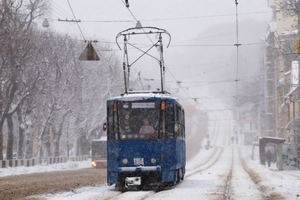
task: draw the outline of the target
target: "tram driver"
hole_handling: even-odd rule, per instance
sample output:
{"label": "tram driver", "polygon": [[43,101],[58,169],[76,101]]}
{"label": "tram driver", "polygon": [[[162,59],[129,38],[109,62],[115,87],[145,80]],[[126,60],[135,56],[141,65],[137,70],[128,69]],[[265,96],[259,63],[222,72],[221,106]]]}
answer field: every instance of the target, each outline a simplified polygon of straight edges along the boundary
{"label": "tram driver", "polygon": [[153,134],[155,131],[153,127],[153,126],[150,125],[148,119],[144,119],[143,121],[144,123],[142,127],[140,128],[139,133],[146,134]]}

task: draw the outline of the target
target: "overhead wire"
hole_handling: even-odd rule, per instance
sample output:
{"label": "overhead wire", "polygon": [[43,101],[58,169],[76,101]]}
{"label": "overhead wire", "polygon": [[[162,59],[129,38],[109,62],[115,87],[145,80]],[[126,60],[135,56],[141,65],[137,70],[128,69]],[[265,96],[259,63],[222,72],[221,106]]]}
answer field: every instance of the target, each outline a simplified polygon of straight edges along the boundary
{"label": "overhead wire", "polygon": [[[53,2],[56,8],[62,15],[66,15],[68,17],[66,18],[70,17],[74,17],[75,22],[77,25],[79,31],[82,36],[85,43],[86,39],[84,35],[82,30],[79,25],[77,19],[70,3],[69,0],[67,0],[69,6],[72,13],[72,15],[67,15],[65,14],[69,13],[65,11]],[[111,61],[110,61],[104,56],[99,51],[98,53],[104,61],[111,65],[112,64]],[[70,30],[68,25],[67,27],[65,24],[65,27],[69,30]],[[102,43],[110,43],[106,41],[104,42]],[[77,29],[75,29],[73,30],[77,31]],[[100,50],[103,51],[107,51],[105,50]],[[100,42],[98,41],[97,41],[95,42]],[[109,51],[111,51],[110,49]]]}
{"label": "overhead wire", "polygon": [[50,19],[53,21],[60,21],[64,20],[68,22],[69,23],[76,23],[77,28],[76,28],[73,26],[66,25],[65,23],[62,23],[64,27],[68,30],[69,33],[73,33],[73,35],[75,31],[77,33],[75,34],[76,36],[78,32],[80,36],[81,35],[82,35],[84,39],[82,40],[86,40],[85,39],[84,35],[80,28],[76,18],[75,16],[75,20],[73,22],[67,19],[69,18],[73,18],[75,15],[74,11],[73,10],[69,1],[67,1],[68,5],[68,6],[73,14],[69,14],[69,12],[65,10],[55,3],[55,1],[52,1],[52,5],[55,9],[54,8],[53,13],[56,13],[58,17],[57,19]]}
{"label": "overhead wire", "polygon": [[[60,16],[63,16],[65,18],[70,18],[73,16],[68,14],[70,13],[68,12],[67,12],[57,4],[56,5],[55,1],[52,1],[52,6],[56,8],[53,10],[52,8],[52,12],[55,13],[57,13],[59,17]],[[54,18],[53,20],[55,20]],[[56,20],[58,20],[57,18]]]}
{"label": "overhead wire", "polygon": [[[254,75],[242,76],[241,78],[241,75],[239,80],[241,81],[245,81],[249,79],[257,78],[266,76],[271,75],[276,73],[274,72],[270,72],[270,73],[258,75]],[[190,81],[192,82],[181,81],[182,84],[189,83],[205,83],[216,82],[214,81]],[[230,80],[234,81],[231,79],[230,79]]]}
{"label": "overhead wire", "polygon": [[[182,81],[181,83],[182,87],[190,87],[188,88],[203,86],[214,84],[223,83],[234,83],[235,81],[235,79],[231,78],[232,79],[220,80],[207,81],[195,82],[186,82]],[[265,76],[263,75],[252,75],[254,76],[250,76],[240,77],[240,81],[246,81],[250,79],[257,78],[261,76]],[[184,84],[189,84],[191,83],[194,85],[186,85]],[[273,74],[275,73],[271,73],[269,74]]]}
{"label": "overhead wire", "polygon": [[[232,111],[236,110],[236,107],[227,107],[229,108],[224,107],[226,108],[211,109],[203,109],[200,111],[207,112],[221,111],[232,110]],[[281,96],[276,98],[270,99],[269,99],[255,103],[251,104],[254,106],[257,106],[264,103],[275,101],[279,99],[284,97],[285,96]],[[260,111],[255,112],[257,113]]]}
{"label": "overhead wire", "polygon": [[[59,21],[60,18],[66,19],[68,18],[72,18],[72,14],[68,14],[70,13],[68,12],[55,3],[55,1],[52,1],[52,7],[54,7],[54,9],[52,9],[52,13],[56,13],[58,17],[57,19],[51,19],[51,21]],[[80,34],[79,30],[77,29],[79,28],[74,28],[74,26],[71,26],[71,29],[70,26],[69,26],[64,23],[61,24],[66,28],[67,31],[68,29],[68,33],[70,33],[74,34],[74,32],[78,33],[79,31],[79,34]],[[77,35],[76,33],[75,35]]]}
{"label": "overhead wire", "polygon": [[[70,0],[67,0],[68,4],[73,15],[75,22],[77,20],[75,14],[69,1]],[[79,29],[84,40],[86,40],[82,31],[80,27],[78,22],[76,22],[78,29]]]}
{"label": "overhead wire", "polygon": [[[223,17],[234,16],[237,14],[221,14],[219,15],[201,16],[185,17],[172,18],[158,19],[142,20],[145,21],[161,21],[178,20],[187,20],[201,18],[219,17]],[[263,11],[259,12],[255,12],[245,13],[241,13],[238,15],[244,15],[257,14],[261,14],[270,13],[273,11]]]}
{"label": "overhead wire", "polygon": [[[238,4],[237,0],[235,0],[236,8],[236,12],[235,17],[236,15],[236,37],[237,41],[236,44],[232,45],[196,45],[171,45],[174,46],[184,46],[197,47],[201,46],[205,47],[210,46],[218,46],[216,47],[225,46],[235,46],[237,47],[237,51],[236,72],[236,79],[234,80],[236,83],[236,100],[237,102],[238,94],[238,90],[239,72],[239,52],[238,48],[241,44],[239,44],[239,40],[238,35],[239,31],[238,26]],[[167,66],[166,67],[171,76],[178,82],[173,74]],[[265,44],[263,43],[250,43],[246,44],[242,44],[244,45],[256,45]],[[136,21],[138,21],[137,19],[131,11],[128,6],[126,6],[131,14],[133,16]],[[183,90],[186,95],[190,97],[188,93],[183,89]],[[122,1],[124,4],[124,5],[126,4]],[[147,20],[146,20],[144,21],[149,21]],[[175,19],[174,17],[173,19]],[[177,17],[176,19],[178,19]]]}
{"label": "overhead wire", "polygon": [[[172,46],[174,43],[176,44],[186,42],[192,41],[205,39],[210,38],[212,38],[220,36],[225,36],[229,35],[236,34],[236,31],[232,32],[230,32],[219,34],[211,34],[207,36],[199,37],[193,39],[178,41],[179,42],[173,42]],[[253,31],[258,29],[262,29],[262,28],[264,29],[269,26],[264,26],[262,27],[258,27],[254,29],[249,29],[239,30],[240,34],[241,32],[245,32],[250,33],[248,32]]]}
{"label": "overhead wire", "polygon": [[[127,8],[130,13],[136,21],[137,22],[140,20],[136,20],[138,19],[134,16],[133,12],[129,9],[129,5],[128,7],[127,4],[122,0],[121,0],[123,3]],[[175,76],[174,76],[167,66],[165,62],[163,60],[163,62],[165,66],[168,70],[168,71],[170,74],[174,79],[175,80],[176,80]],[[150,37],[147,35],[147,36],[152,43],[153,44],[154,44]],[[187,91],[183,91],[185,92],[187,96],[189,96],[186,92]]]}
{"label": "overhead wire", "polygon": [[[195,67],[204,66],[210,66],[210,67],[210,69],[208,70],[197,73],[196,74],[193,70],[193,75],[191,76],[190,74],[188,77],[186,77],[190,79],[195,76],[203,75],[207,75],[210,71],[211,72],[222,69],[227,69],[228,66],[232,66],[237,64],[235,63],[230,63],[214,68],[211,67],[212,65],[217,64],[223,63],[226,61],[222,61],[214,63],[209,63],[201,65],[197,65],[193,67],[191,67],[187,68],[190,69]],[[251,55],[247,55],[247,58],[241,60],[240,58],[239,61],[241,63],[253,58],[254,60],[258,55],[259,57],[260,52],[256,52]],[[187,79],[185,78],[181,78],[181,81],[185,79]],[[175,69],[173,68],[172,68],[173,70]]]}
{"label": "overhead wire", "polygon": [[[199,16],[195,17],[181,18],[184,19],[196,18],[211,17],[216,17],[225,16],[227,15],[217,15],[213,16]],[[120,20],[117,20],[113,21],[98,21],[101,22],[133,22],[128,20],[126,21]],[[171,45],[174,46],[200,46],[198,47],[205,46],[209,46],[207,45]],[[167,68],[167,64],[166,67],[171,76],[173,77],[176,82],[177,82],[176,78],[175,77],[168,67]],[[76,18],[72,8],[70,4],[69,0],[67,0],[71,10],[76,21]],[[138,21],[136,17],[135,17],[133,13],[129,8],[128,10],[135,20]],[[84,35],[78,23],[77,24],[77,25],[80,31],[83,38],[85,39]],[[230,46],[228,45],[208,45],[211,46],[219,46],[217,47],[224,46]],[[252,45],[261,44],[259,43],[254,43],[250,44],[242,44],[245,45]],[[238,23],[237,25],[237,45],[238,43]],[[162,20],[173,20],[171,19],[157,19],[157,21]],[[238,82],[238,66],[237,69],[237,79],[236,79]],[[178,20],[178,18],[173,18],[174,20]],[[238,65],[238,58],[237,59],[237,67]],[[236,13],[236,18],[238,15],[236,11]],[[185,92],[187,91],[183,91],[188,95],[186,96],[190,96]],[[231,16],[232,14],[228,15],[227,16]],[[148,20],[143,20],[146,21],[150,21]],[[238,57],[238,53],[237,52],[237,57]],[[236,4],[237,2],[237,0],[236,0]],[[125,4],[123,1],[122,2]],[[247,13],[250,14],[252,13]],[[244,14],[246,14],[245,12]],[[237,86],[236,87],[237,89]]]}
{"label": "overhead wire", "polygon": [[[236,46],[236,44],[217,44],[215,45],[209,44],[205,45],[173,45],[171,46],[184,47],[223,47],[221,46],[225,47]],[[261,45],[266,43],[246,43],[244,44],[238,44],[241,45],[245,46],[256,45]]]}
{"label": "overhead wire", "polygon": [[[172,45],[174,47],[201,47],[201,46],[205,47],[209,46],[213,47],[214,46],[219,47],[224,46],[233,46],[229,44],[217,45],[210,45],[212,44],[204,45],[174,45],[174,41]],[[188,18],[192,18],[211,17],[215,17],[226,16],[230,16],[234,14],[223,14],[225,15],[219,15],[205,16],[187,17],[183,17],[182,19]],[[132,20],[110,20],[112,21],[106,20],[100,20],[99,22],[132,22]],[[55,3],[54,4],[55,6],[61,13],[66,14],[69,12],[66,12]],[[128,9],[131,14],[136,21],[138,21],[138,19],[134,16],[133,12],[129,9]],[[242,13],[244,14],[248,14],[263,13],[267,13],[265,12],[252,12],[250,13]],[[248,44],[242,44],[245,45],[258,45],[262,43],[250,43]],[[68,0],[69,6],[73,14],[73,16],[75,16],[74,12]],[[208,38],[206,37],[202,38],[198,38],[190,40],[189,41],[201,39]],[[81,22],[96,22],[98,21],[87,21],[81,20]],[[79,30],[81,34],[84,38],[84,35],[82,31],[79,27]],[[172,18],[175,20],[178,18]],[[207,36],[210,37],[215,37],[213,36]],[[77,22],[77,26],[79,26],[78,23]],[[68,29],[68,28],[66,25],[65,27]],[[227,35],[225,34],[220,34],[223,35]],[[124,5],[127,5],[124,3],[123,1]],[[245,30],[243,31],[247,31],[249,30]],[[117,51],[117,49],[114,50]],[[56,19],[51,19],[54,20]],[[232,33],[227,33],[230,34]],[[183,42],[185,41],[180,41]],[[113,43],[112,41],[111,43]],[[75,18],[76,20],[76,17]]]}
{"label": "overhead wire", "polygon": [[[235,16],[235,14],[220,14],[222,15],[217,15],[199,16],[185,17],[171,18],[153,19],[142,19],[139,21],[163,21],[180,20],[187,20],[201,18],[221,17]],[[101,23],[125,23],[132,22],[132,20],[82,20],[82,22]],[[244,15],[261,14],[270,13],[273,11],[263,11],[261,12],[257,12],[241,13],[238,15]],[[129,12],[134,16],[131,10],[129,8]],[[126,5],[124,2],[123,3]],[[135,20],[137,20],[136,18]]]}

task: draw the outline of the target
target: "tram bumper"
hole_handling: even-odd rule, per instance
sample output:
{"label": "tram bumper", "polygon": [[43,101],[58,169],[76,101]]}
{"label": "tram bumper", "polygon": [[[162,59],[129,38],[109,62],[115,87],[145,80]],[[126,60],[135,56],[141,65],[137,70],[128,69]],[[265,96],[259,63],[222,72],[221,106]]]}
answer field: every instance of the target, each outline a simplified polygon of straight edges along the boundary
{"label": "tram bumper", "polygon": [[119,167],[119,172],[160,172],[161,170],[161,166],[138,166],[134,167]]}
{"label": "tram bumper", "polygon": [[148,173],[160,173],[161,171],[161,166],[144,166],[140,165],[142,166],[128,167],[121,167],[119,168],[119,172],[124,174],[126,178],[125,179],[125,188],[133,188],[137,186],[140,186],[145,184],[145,181],[142,182],[142,181]]}
{"label": "tram bumper", "polygon": [[141,177],[126,177],[125,182],[125,187],[134,186],[142,185],[141,184]]}

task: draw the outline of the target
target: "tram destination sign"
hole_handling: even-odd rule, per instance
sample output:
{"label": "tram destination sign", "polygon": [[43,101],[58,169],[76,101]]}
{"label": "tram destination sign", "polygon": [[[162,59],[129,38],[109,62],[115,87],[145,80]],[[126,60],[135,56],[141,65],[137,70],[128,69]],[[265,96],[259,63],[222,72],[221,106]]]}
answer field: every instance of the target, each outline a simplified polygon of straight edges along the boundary
{"label": "tram destination sign", "polygon": [[155,108],[155,103],[153,102],[136,102],[132,103],[132,108]]}

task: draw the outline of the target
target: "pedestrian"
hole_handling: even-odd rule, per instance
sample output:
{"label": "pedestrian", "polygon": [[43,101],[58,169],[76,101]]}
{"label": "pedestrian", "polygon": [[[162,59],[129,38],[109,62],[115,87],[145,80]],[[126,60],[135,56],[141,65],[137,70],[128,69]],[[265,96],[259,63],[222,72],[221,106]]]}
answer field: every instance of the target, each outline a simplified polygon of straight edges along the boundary
{"label": "pedestrian", "polygon": [[205,148],[207,151],[210,147],[210,142],[211,141],[207,140],[207,145],[206,143]]}
{"label": "pedestrian", "polygon": [[267,149],[266,153],[266,157],[268,165],[269,168],[271,166],[272,154],[270,150],[271,149]]}
{"label": "pedestrian", "polygon": [[234,136],[231,137],[232,144],[234,144]]}
{"label": "pedestrian", "polygon": [[236,144],[238,144],[238,136],[236,136]]}

